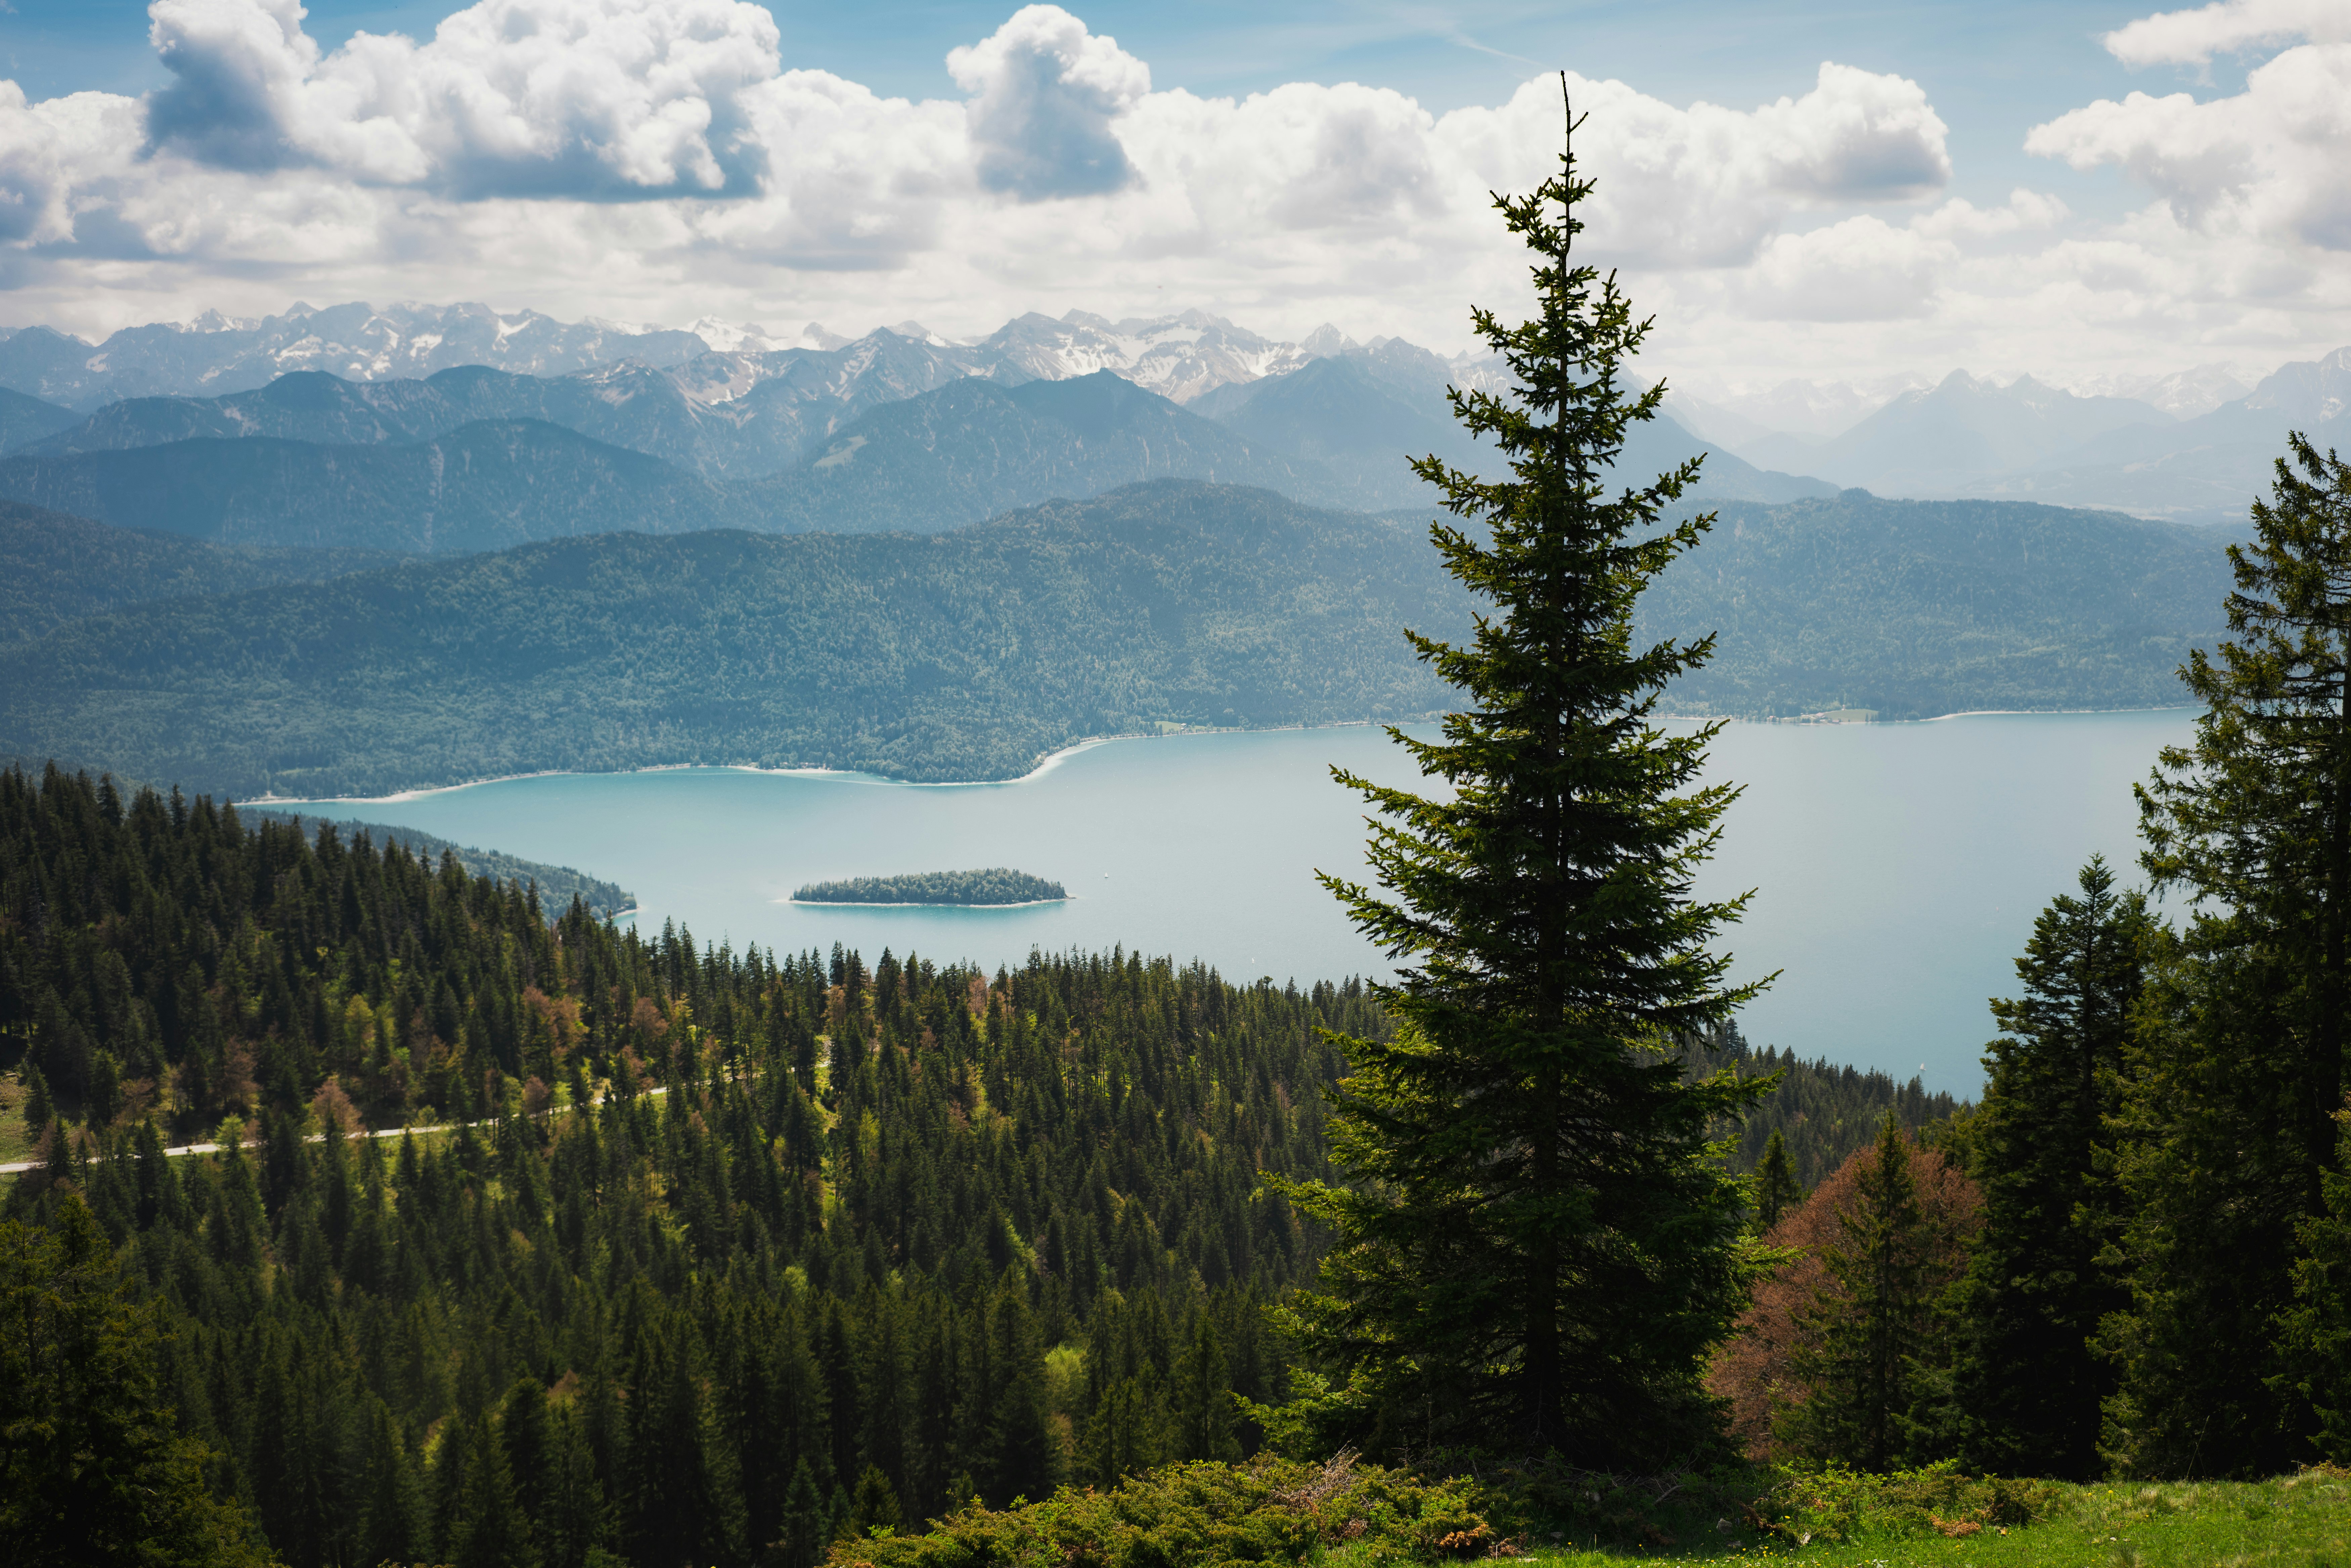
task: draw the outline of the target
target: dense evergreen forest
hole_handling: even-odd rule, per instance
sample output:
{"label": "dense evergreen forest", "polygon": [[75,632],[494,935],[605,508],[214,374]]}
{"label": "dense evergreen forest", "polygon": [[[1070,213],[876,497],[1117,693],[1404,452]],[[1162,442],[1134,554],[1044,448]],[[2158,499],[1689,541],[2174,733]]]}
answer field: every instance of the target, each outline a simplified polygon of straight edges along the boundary
{"label": "dense evergreen forest", "polygon": [[1729,1161],[1732,1169],[1748,1173],[1759,1168],[1775,1137],[1780,1141],[1791,1177],[1804,1189],[1815,1188],[1856,1153],[1870,1145],[1889,1112],[1900,1127],[1913,1134],[1966,1121],[1971,1107],[1945,1092],[1928,1092],[1918,1078],[1900,1082],[1880,1069],[1861,1069],[1823,1060],[1803,1061],[1792,1050],[1750,1049],[1734,1023],[1687,1053],[1690,1071],[1697,1073],[1729,1067],[1743,1077],[1777,1076],[1780,1086],[1737,1124],[1719,1129],[1730,1142]]}
{"label": "dense evergreen forest", "polygon": [[291,822],[309,837],[331,822],[339,838],[348,842],[364,832],[377,847],[396,842],[412,854],[433,863],[445,852],[453,852],[468,875],[535,886],[540,901],[549,908],[561,909],[578,897],[596,915],[618,915],[634,908],[635,895],[618,884],[575,870],[455,842],[411,827],[323,817],[250,804],[240,813],[249,825],[261,819]]}
{"label": "dense evergreen forest", "polygon": [[[1320,1030],[1375,1036],[1385,1021],[1360,984],[1234,987],[1210,971],[1122,954],[1045,957],[998,973],[895,956],[737,954],[538,907],[528,891],[359,836],[50,771],[0,771],[0,1055],[19,1072],[34,1167],[13,1183],[8,1212],[42,1224],[80,1193],[132,1283],[167,1319],[159,1396],[205,1448],[211,1488],[247,1505],[266,1543],[290,1563],[642,1562],[809,1563],[840,1530],[913,1525],[972,1495],[997,1504],[1177,1458],[1238,1457],[1263,1439],[1229,1396],[1280,1404],[1292,1356],[1262,1309],[1311,1274],[1323,1243],[1259,1176],[1326,1174],[1321,1094],[1346,1068]],[[1791,1135],[1865,1140],[1890,1082],[1792,1063]],[[1729,1037],[1693,1062],[1784,1071]],[[218,1135],[224,1153],[167,1159],[165,1143]]]}
{"label": "dense evergreen forest", "polygon": [[138,603],[173,598],[237,591],[279,582],[319,580],[392,563],[399,557],[382,549],[268,549],[209,543],[169,533],[117,526],[13,501],[0,500],[0,643],[33,641],[74,620]]}
{"label": "dense evergreen forest", "polygon": [[[1312,1266],[1316,1244],[1257,1173],[1322,1171],[1320,1092],[1343,1068],[1316,1030],[1377,1030],[1382,1020],[1359,986],[1275,988],[1125,955],[1046,958],[995,974],[920,960],[698,951],[684,931],[644,941],[571,909],[550,923],[522,890],[410,856],[180,800],[0,773],[5,1030],[51,1113],[15,1208],[40,1218],[75,1188],[174,1324],[163,1382],[184,1426],[212,1448],[214,1484],[250,1503],[275,1550],[298,1564],[419,1559],[580,1564],[600,1548],[642,1562],[742,1563],[778,1540],[803,1563],[842,1524],[915,1521],[973,1494],[997,1503],[1165,1459],[1240,1453],[1229,1394],[1280,1399],[1285,1364],[1259,1308]],[[162,1139],[223,1126],[253,1141],[214,1158],[166,1160]],[[362,1127],[481,1117],[450,1134],[360,1139]]]}

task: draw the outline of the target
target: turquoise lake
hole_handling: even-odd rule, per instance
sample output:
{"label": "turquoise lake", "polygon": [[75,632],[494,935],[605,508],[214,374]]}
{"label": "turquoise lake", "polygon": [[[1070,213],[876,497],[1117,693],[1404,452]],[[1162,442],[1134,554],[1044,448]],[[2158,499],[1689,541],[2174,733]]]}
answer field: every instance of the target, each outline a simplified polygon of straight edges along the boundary
{"label": "turquoise lake", "polygon": [[[1414,770],[1382,730],[1363,727],[1108,741],[1066,754],[1029,779],[1002,784],[915,786],[856,776],[703,768],[518,779],[386,800],[302,803],[329,814],[415,827],[456,841],[569,866],[618,882],[637,894],[643,929],[678,920],[701,942],[755,943],[782,952],[846,944],[864,952],[1015,964],[1032,948],[1123,947],[1207,961],[1232,978],[1312,979],[1388,970],[1312,879],[1315,869],[1362,877],[1363,808],[1327,776],[1333,763],[1390,783],[1411,783]],[[1740,977],[1782,973],[1740,1019],[1750,1040],[1925,1079],[1928,1088],[1977,1092],[1991,997],[2014,991],[2013,962],[2038,911],[2098,852],[2136,881],[2136,810],[2130,791],[2163,746],[2189,738],[2192,713],[2170,711],[2088,715],[1995,715],[1886,726],[1730,725],[1713,744],[1712,774],[1744,784],[1700,892],[1758,891],[1746,920],[1726,936]],[[794,905],[788,894],[814,880],[1008,865],[1065,883],[1066,904],[990,910]]]}

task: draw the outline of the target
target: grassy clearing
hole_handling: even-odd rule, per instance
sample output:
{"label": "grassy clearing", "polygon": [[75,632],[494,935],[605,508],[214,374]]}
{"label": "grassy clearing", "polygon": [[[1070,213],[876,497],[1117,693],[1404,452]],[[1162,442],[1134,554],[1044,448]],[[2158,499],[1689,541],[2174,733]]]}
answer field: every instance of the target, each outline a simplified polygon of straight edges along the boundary
{"label": "grassy clearing", "polygon": [[[1537,1545],[1527,1561],[1551,1568],[1594,1568],[1639,1562],[1723,1568],[1770,1562],[1827,1568],[2351,1568],[2351,1474],[2315,1470],[2260,1483],[2104,1484],[2053,1487],[2053,1505],[2040,1522],[2006,1527],[1983,1525],[1960,1537],[1864,1525],[1842,1541],[1817,1535],[1807,1543],[1687,1518],[1675,1521],[1684,1532],[1674,1544],[1580,1552],[1556,1545]],[[1352,1568],[1345,1552],[1332,1553],[1332,1568]]]}
{"label": "grassy clearing", "polygon": [[32,1157],[34,1137],[23,1122],[22,1108],[28,1092],[19,1074],[12,1073],[0,1078],[0,1165],[22,1162]]}

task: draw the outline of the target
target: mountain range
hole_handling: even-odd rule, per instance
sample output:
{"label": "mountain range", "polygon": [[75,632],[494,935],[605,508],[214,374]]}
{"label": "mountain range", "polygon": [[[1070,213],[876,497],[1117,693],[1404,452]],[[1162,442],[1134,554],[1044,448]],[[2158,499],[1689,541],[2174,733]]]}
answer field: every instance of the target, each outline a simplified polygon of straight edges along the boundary
{"label": "mountain range", "polygon": [[155,323],[122,329],[96,345],[41,325],[16,329],[0,337],[0,384],[83,413],[125,398],[178,394],[211,395],[256,388],[294,371],[319,370],[355,381],[417,376],[471,363],[547,376],[627,359],[652,365],[672,364],[706,351],[709,345],[690,332],[629,328],[591,319],[569,325],[528,309],[508,315],[479,304],[393,306],[380,311],[357,302],[318,310],[298,303],[280,316],[238,319],[210,311],[190,323]]}
{"label": "mountain range", "polygon": [[[127,329],[95,345],[37,326],[0,337],[0,449],[58,455],[200,437],[275,436],[333,445],[434,441],[477,420],[537,420],[656,457],[710,481],[758,479],[791,471],[864,413],[976,376],[1007,388],[1109,372],[1221,423],[1294,473],[1284,490],[1313,503],[1384,509],[1426,498],[1398,458],[1432,453],[1473,468],[1490,460],[1453,426],[1441,399],[1447,384],[1495,390],[1504,380],[1490,357],[1442,357],[1393,339],[1358,344],[1328,325],[1295,342],[1277,341],[1199,310],[1114,321],[1081,311],[1020,316],[981,339],[956,342],[911,321],[849,340],[811,323],[794,335],[706,320],[685,331],[451,307],[344,305],[246,321],[220,317]],[[2088,397],[2026,379],[2001,384],[1956,372],[1929,387],[1898,377],[1863,386],[1789,382],[1767,393],[1705,401],[1677,391],[1627,457],[1643,467],[1711,448],[1707,497],[1780,502],[1855,486],[1903,497],[2020,496],[2204,522],[2241,517],[2283,436],[2281,419],[2235,416],[2310,402],[2291,395],[2302,382],[2341,379],[2340,356],[2283,370],[2249,393],[2219,367],[2119,382]],[[960,476],[909,521],[957,508],[953,493],[986,482]],[[1208,473],[1182,465],[1109,465],[1122,481],[1155,473]],[[1017,488],[990,494],[998,507],[1039,497]]]}
{"label": "mountain range", "polygon": [[[1393,340],[1378,349],[1314,359],[1293,371],[1214,389],[1190,404],[1194,410],[1325,466],[1349,481],[1351,500],[1374,510],[1426,503],[1433,493],[1398,461],[1404,455],[1437,456],[1456,467],[1495,478],[1503,468],[1493,447],[1470,437],[1453,417],[1444,396],[1448,384],[1478,384],[1433,355]],[[1624,474],[1660,474],[1701,453],[1708,455],[1693,498],[1779,502],[1834,495],[1837,487],[1822,480],[1761,469],[1717,444],[1712,448],[1668,413],[1632,428],[1615,466]]]}
{"label": "mountain range", "polygon": [[[1758,435],[1710,421],[1704,404],[1683,413],[1713,438],[1760,465],[1795,468],[1841,485],[1898,497],[2010,498],[2118,509],[2144,517],[2199,523],[2241,522],[2252,499],[2267,493],[2289,429],[2308,434],[2322,449],[2351,443],[2351,347],[2314,361],[2291,362],[2248,391],[2212,370],[2139,384],[2146,396],[2082,395],[2024,377],[2005,385],[1956,371],[1934,386],[1907,390],[1827,439],[1782,432]],[[2210,404],[2204,400],[2224,390],[2239,394]]]}
{"label": "mountain range", "polygon": [[[1304,504],[1375,512],[1429,502],[1430,490],[1409,471],[1407,456],[1434,452],[1466,468],[1492,470],[1495,455],[1445,416],[1448,366],[1408,344],[1355,347],[1248,382],[1228,383],[1182,406],[1108,369],[1056,380],[971,374],[936,346],[885,330],[835,350],[701,358],[662,371],[628,364],[548,379],[469,366],[415,380],[350,382],[319,371],[293,372],[262,388],[213,398],[152,397],[116,402],[0,459],[0,497],[103,520],[227,542],[441,553],[505,548],[532,539],[624,529],[666,534],[731,526],[768,532],[918,530],[959,527],[1054,498],[1082,498],[1144,479],[1171,477],[1267,486]],[[1777,501],[1834,493],[1825,483],[1763,473],[1719,451],[1708,460],[1698,496]],[[1706,448],[1663,417],[1635,432],[1624,462],[1661,472]],[[746,371],[741,393],[722,399],[706,392],[727,371]]]}
{"label": "mountain range", "polygon": [[[156,323],[124,329],[94,344],[43,326],[0,329],[0,385],[85,413],[127,398],[214,395],[257,389],[290,372],[317,370],[352,382],[424,379],[444,370],[475,365],[543,378],[626,363],[658,371],[716,355],[726,367],[697,366],[681,382],[716,402],[737,396],[802,354],[831,354],[855,345],[813,322],[798,334],[779,338],[760,327],[703,321],[684,331],[590,319],[567,324],[528,309],[508,315],[481,304],[371,306],[356,301],[319,310],[298,303],[281,315],[244,319],[210,312],[190,323]],[[1002,380],[1065,379],[1108,368],[1180,403],[1217,385],[1281,372],[1349,340],[1327,327],[1301,344],[1274,341],[1202,311],[1114,321],[1074,309],[1058,320],[1034,312],[1016,319],[985,339],[959,344],[910,321],[874,332],[928,348],[964,372]]]}
{"label": "mountain range", "polygon": [[[272,435],[201,435],[149,445],[105,446],[75,432],[0,462],[0,496],[61,512],[231,544],[372,548],[417,555],[497,549],[539,538],[631,530],[668,535],[731,527],[767,532],[940,531],[1058,497],[1084,497],[1146,478],[1178,477],[1265,486],[1306,499],[1362,491],[1314,462],[1285,459],[1105,371],[1063,382],[1031,382],[1008,389],[973,376],[869,410],[789,469],[757,479],[712,481],[670,463],[537,419],[475,419],[424,439],[338,444]],[[117,405],[93,419],[107,438],[191,429],[305,429],[325,434],[401,436],[434,428],[467,405],[428,382],[343,383],[311,372],[212,406],[189,400]],[[547,383],[485,371],[436,376],[465,392],[536,392]]]}

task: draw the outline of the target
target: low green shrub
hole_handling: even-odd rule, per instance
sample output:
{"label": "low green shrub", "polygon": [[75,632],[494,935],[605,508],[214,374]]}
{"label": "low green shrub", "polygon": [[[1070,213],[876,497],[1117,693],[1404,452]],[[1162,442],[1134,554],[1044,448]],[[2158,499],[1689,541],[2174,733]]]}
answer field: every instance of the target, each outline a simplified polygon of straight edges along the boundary
{"label": "low green shrub", "polygon": [[1322,1466],[1266,1458],[1243,1465],[1200,1462],[1168,1467],[1133,1478],[1110,1491],[1063,1488],[1044,1501],[991,1511],[976,1500],[920,1534],[843,1541],[833,1548],[831,1568],[1216,1568],[1222,1564],[1301,1563],[1322,1548],[1343,1548],[1353,1564],[1421,1563],[1508,1554],[1516,1551],[1486,1517],[1482,1488],[1467,1477],[1429,1483],[1403,1471],[1359,1465],[1345,1452]]}
{"label": "low green shrub", "polygon": [[1792,1463],[1778,1467],[1769,1488],[1752,1501],[1750,1521],[1800,1543],[1818,1538],[1849,1542],[1868,1538],[1916,1536],[1931,1532],[1954,1537],[2036,1522],[2049,1517],[2062,1497],[2062,1489],[2048,1481],[1966,1475],[1950,1460],[1924,1468],[1880,1474],[1855,1471],[1838,1464]]}
{"label": "low green shrub", "polygon": [[1368,1568],[1607,1548],[1645,1555],[1771,1538],[1793,1546],[1997,1532],[2046,1520],[2061,1511],[2067,1490],[2051,1482],[1967,1475],[1949,1463],[1888,1474],[1860,1473],[1837,1465],[1729,1466],[1657,1476],[1622,1476],[1578,1469],[1560,1461],[1452,1454],[1424,1457],[1419,1471],[1467,1470],[1438,1481],[1410,1470],[1360,1464],[1347,1451],[1321,1465],[1262,1456],[1246,1464],[1189,1463],[1150,1471],[1107,1491],[1062,1488],[1048,1500],[993,1511],[976,1501],[919,1533],[846,1540],[835,1545],[828,1568],[1217,1568],[1229,1564],[1296,1565],[1327,1552],[1333,1568]]}

